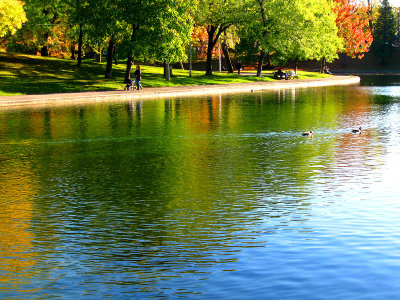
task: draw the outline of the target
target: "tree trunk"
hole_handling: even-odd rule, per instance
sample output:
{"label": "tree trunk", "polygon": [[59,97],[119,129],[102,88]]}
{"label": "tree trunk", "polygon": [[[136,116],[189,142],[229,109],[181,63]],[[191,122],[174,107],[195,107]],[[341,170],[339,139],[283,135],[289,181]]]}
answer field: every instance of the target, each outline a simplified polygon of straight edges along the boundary
{"label": "tree trunk", "polygon": [[184,67],[183,63],[184,62],[180,61],[180,65],[182,70],[185,70]]}
{"label": "tree trunk", "polygon": [[214,41],[214,36],[215,32],[217,29],[215,26],[211,25],[210,24],[210,28],[207,30],[208,34],[208,44],[207,51],[206,70],[206,75],[212,75],[212,52],[216,43],[216,38]]}
{"label": "tree trunk", "polygon": [[76,56],[75,45],[71,45],[71,60],[75,60],[76,58]]}
{"label": "tree trunk", "polygon": [[222,49],[225,60],[225,63],[228,73],[232,73],[234,72],[231,60],[230,58],[227,44],[224,41],[222,44]]}
{"label": "tree trunk", "polygon": [[115,46],[115,42],[113,38],[111,38],[109,42],[109,44],[107,52],[107,62],[105,76],[106,78],[111,79],[112,77],[112,59],[113,51]]}
{"label": "tree trunk", "polygon": [[217,26],[211,25],[207,27],[208,39],[207,57],[206,66],[206,75],[212,75],[212,52],[222,33],[226,31],[229,27],[231,25],[221,25]]}
{"label": "tree trunk", "polygon": [[325,58],[322,58],[321,60],[320,73],[325,73]]}
{"label": "tree trunk", "polygon": [[82,53],[83,35],[82,25],[80,22],[79,27],[79,34],[78,47],[78,51],[77,66],[80,67],[82,63]]}
{"label": "tree trunk", "polygon": [[[131,69],[134,64],[134,60],[133,59],[132,54],[131,52],[128,56],[126,66],[125,76],[124,83],[127,83],[129,78],[131,78]],[[133,27],[131,37],[131,42],[135,42],[136,40],[136,34],[138,27],[136,24],[133,24]],[[114,48],[113,50],[115,50]]]}
{"label": "tree trunk", "polygon": [[165,64],[166,80],[169,81],[170,81],[171,74],[170,65],[169,63],[165,63]]}
{"label": "tree trunk", "polygon": [[265,55],[265,52],[262,50],[259,56],[259,60],[257,70],[257,77],[262,77],[262,67]]}
{"label": "tree trunk", "polygon": [[342,68],[346,68],[348,64],[347,65],[346,54],[344,53],[339,53],[339,58],[341,59],[342,63]]}
{"label": "tree trunk", "polygon": [[295,66],[294,70],[297,75],[298,63],[299,61],[297,57],[295,60]]}
{"label": "tree trunk", "polygon": [[267,64],[268,68],[271,68],[272,66],[271,59],[271,55],[269,52],[268,55]]}
{"label": "tree trunk", "polygon": [[42,46],[41,51],[41,56],[49,56],[48,46],[47,46],[49,34],[47,33],[45,34],[44,35],[45,42],[46,44]]}
{"label": "tree trunk", "polygon": [[210,42],[209,40],[208,45],[207,55],[206,64],[206,75],[212,75],[212,51],[213,47],[212,45],[212,41]]}
{"label": "tree trunk", "polygon": [[126,65],[126,69],[124,83],[126,83],[129,81],[127,80],[131,78],[131,70],[133,63],[134,65],[133,58],[133,57],[129,55],[127,61]]}
{"label": "tree trunk", "polygon": [[189,77],[192,77],[192,44],[190,41],[189,54]]}
{"label": "tree trunk", "polygon": [[371,30],[373,29],[372,14],[373,16],[372,11],[372,6],[370,2],[370,0],[367,0],[367,4],[369,9],[369,15],[371,18],[369,20],[369,26]]}
{"label": "tree trunk", "polygon": [[47,45],[43,45],[45,46],[42,46],[41,51],[41,56],[49,56],[48,48]]}
{"label": "tree trunk", "polygon": [[164,73],[163,76],[166,80],[167,76],[167,65],[165,59],[163,62],[163,69]]}

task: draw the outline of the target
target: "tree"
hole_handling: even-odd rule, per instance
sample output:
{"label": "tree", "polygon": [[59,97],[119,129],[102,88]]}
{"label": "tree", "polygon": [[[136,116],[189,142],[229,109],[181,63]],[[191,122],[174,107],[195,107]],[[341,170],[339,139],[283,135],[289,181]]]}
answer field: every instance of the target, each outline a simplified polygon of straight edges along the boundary
{"label": "tree", "polygon": [[342,42],[337,33],[337,29],[335,21],[335,15],[332,11],[333,5],[331,1],[325,0],[253,0],[252,6],[247,10],[251,12],[245,25],[241,32],[244,32],[248,43],[253,39],[253,44],[259,56],[257,75],[261,76],[262,65],[264,58],[267,54],[272,53],[281,60],[291,60],[295,61],[295,69],[299,60],[312,59],[324,59],[331,61],[337,57],[337,52],[342,46]]}
{"label": "tree", "polygon": [[237,26],[233,26],[226,30],[221,37],[221,46],[225,61],[225,65],[227,69],[228,73],[233,73],[233,68],[229,53],[229,48],[234,48],[234,47],[238,41],[239,40],[237,34]]}
{"label": "tree", "polygon": [[174,0],[156,0],[152,1],[132,0],[125,0],[120,3],[121,15],[120,19],[126,24],[126,29],[118,51],[117,55],[127,57],[125,80],[130,79],[130,71],[133,64],[133,58],[144,60],[160,60],[168,63],[179,61],[186,57],[187,47],[189,43],[193,21],[189,9],[194,6],[191,0],[182,1]]}
{"label": "tree", "polygon": [[0,3],[0,37],[4,37],[8,34],[14,35],[17,30],[21,28],[23,23],[27,21],[25,12],[23,7],[23,3],[18,0],[2,0]]}
{"label": "tree", "polygon": [[284,35],[289,40],[286,43],[280,38],[280,45],[286,57],[292,59],[295,63],[295,68],[297,68],[297,62],[300,60],[311,59],[322,60],[323,64],[327,61],[330,62],[338,57],[338,52],[342,50],[343,45],[343,41],[338,35],[338,31],[335,20],[337,16],[332,12],[333,6],[332,1],[322,0],[293,0],[293,5],[289,8],[289,14],[293,16]]}
{"label": "tree", "polygon": [[169,63],[180,61],[186,58],[187,54],[187,46],[190,41],[193,21],[191,16],[188,12],[190,7],[190,1],[181,1],[159,0],[158,8],[159,8],[158,16],[156,25],[158,30],[154,32],[158,35],[154,41],[158,41],[154,44],[154,48],[156,51],[156,58],[165,62],[166,64],[166,79],[169,80],[170,75],[170,71]]}
{"label": "tree", "polygon": [[140,57],[147,52],[146,42],[149,36],[153,32],[144,33],[144,32],[153,16],[154,11],[151,10],[151,6],[156,4],[152,1],[132,0],[122,1],[120,7],[122,10],[121,15],[126,24],[127,28],[126,35],[120,46],[120,55],[127,58],[125,76],[124,82],[128,82],[130,78],[131,69],[134,62],[134,57]]}
{"label": "tree", "polygon": [[195,18],[196,24],[206,27],[208,38],[206,69],[206,75],[212,75],[212,56],[213,50],[219,39],[222,33],[224,33],[227,29],[233,25],[238,25],[241,21],[245,11],[243,7],[246,1],[236,0],[198,0],[198,8],[195,13]]}
{"label": "tree", "polygon": [[127,38],[129,30],[129,26],[124,20],[124,7],[129,4],[124,4],[128,1],[102,0],[86,0],[89,6],[85,10],[87,18],[86,23],[88,39],[103,45],[102,43],[106,42],[107,46],[106,55],[106,62],[105,78],[112,78],[113,58],[117,45]]}
{"label": "tree", "polygon": [[337,4],[334,8],[334,12],[337,14],[336,23],[339,31],[338,32],[339,36],[344,40],[344,50],[348,56],[362,58],[365,52],[368,52],[373,39],[370,24],[371,17],[369,13],[369,7],[362,4],[347,0],[334,0]]}
{"label": "tree", "polygon": [[393,11],[393,9],[390,5],[388,0],[382,0],[381,5],[378,9],[378,17],[375,23],[375,27],[373,33],[373,42],[371,46],[372,52],[381,60],[381,64],[385,64],[386,58],[392,54],[393,50],[393,44],[396,38],[395,34],[396,32],[395,25],[396,27],[395,17]]}
{"label": "tree", "polygon": [[78,51],[77,64],[80,68],[82,60],[82,55],[83,39],[84,27],[87,26],[87,21],[89,14],[89,8],[90,10],[89,3],[85,0],[64,0],[65,7],[64,12],[65,17],[65,21],[70,24],[71,27],[78,27]]}
{"label": "tree", "polygon": [[[271,11],[279,12],[279,7],[275,5],[280,4],[276,1],[272,1],[267,7],[265,1],[266,0],[254,0],[256,17],[255,18],[258,22],[254,23],[252,28],[256,34],[255,38],[257,47],[259,51],[259,57],[257,71],[257,76],[261,77],[263,61],[266,53],[267,49],[272,48],[270,38],[273,37],[273,31],[279,28],[279,24],[276,24],[276,20],[280,20],[276,18],[276,14]],[[256,29],[259,28],[259,30]]]}
{"label": "tree", "polygon": [[50,50],[53,41],[60,37],[60,32],[66,32],[55,27],[61,25],[60,12],[63,10],[62,5],[58,0],[49,0],[45,1],[37,0],[25,0],[25,7],[26,15],[28,20],[17,34],[14,41],[11,45],[12,48],[15,47],[19,50],[22,46],[23,50],[31,52],[39,50],[42,56],[47,56],[50,54]]}

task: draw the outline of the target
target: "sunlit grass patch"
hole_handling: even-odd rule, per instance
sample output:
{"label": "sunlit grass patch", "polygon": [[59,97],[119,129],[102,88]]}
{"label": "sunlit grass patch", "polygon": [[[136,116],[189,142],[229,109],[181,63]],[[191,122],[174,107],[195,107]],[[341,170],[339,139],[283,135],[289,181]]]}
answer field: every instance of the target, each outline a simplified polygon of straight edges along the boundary
{"label": "sunlit grass patch", "polygon": [[[31,55],[9,54],[0,54],[0,96],[22,94],[35,94],[58,93],[88,91],[122,90],[124,86],[125,64],[121,63],[117,65],[113,64],[112,79],[106,79],[104,75],[106,66],[105,62],[99,63],[92,60],[83,60],[81,68],[76,66],[76,61],[72,60],[60,59],[52,57],[44,57]],[[158,67],[143,64],[141,65],[143,74],[142,83],[143,87],[166,87],[196,85],[210,85],[267,81],[272,81],[272,71],[267,72],[263,71],[263,78],[255,76],[256,72],[245,71],[239,77],[236,72],[232,74],[214,72],[212,76],[206,76],[204,71],[192,70],[192,76],[189,78],[189,70],[173,69],[173,75],[170,81],[166,81],[163,76],[164,70],[162,66]],[[319,78],[329,76],[315,72],[309,72],[299,71],[299,78]],[[132,68],[132,75],[135,69]]]}

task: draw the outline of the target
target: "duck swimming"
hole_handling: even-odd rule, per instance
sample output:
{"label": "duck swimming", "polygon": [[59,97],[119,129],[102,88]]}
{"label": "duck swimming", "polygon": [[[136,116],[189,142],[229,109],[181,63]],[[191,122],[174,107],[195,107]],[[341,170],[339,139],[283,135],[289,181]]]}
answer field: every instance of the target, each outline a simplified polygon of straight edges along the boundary
{"label": "duck swimming", "polygon": [[306,131],[308,132],[304,132],[303,131],[302,136],[306,136],[311,137],[313,136],[313,131]]}
{"label": "duck swimming", "polygon": [[362,129],[360,126],[358,129],[354,129],[353,128],[352,133],[361,133]]}

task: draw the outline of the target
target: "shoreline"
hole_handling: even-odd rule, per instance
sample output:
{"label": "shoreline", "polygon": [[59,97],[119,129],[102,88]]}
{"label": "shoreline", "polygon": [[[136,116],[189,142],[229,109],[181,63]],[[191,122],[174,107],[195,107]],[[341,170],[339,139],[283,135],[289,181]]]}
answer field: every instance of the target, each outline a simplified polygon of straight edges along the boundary
{"label": "shoreline", "polygon": [[138,91],[125,91],[121,90],[115,91],[104,91],[84,92],[66,93],[5,96],[0,96],[0,109],[13,108],[25,108],[43,106],[58,106],[62,105],[87,104],[102,102],[115,102],[134,101],[148,99],[173,98],[177,97],[202,96],[215,94],[244,93],[267,90],[302,88],[357,84],[360,82],[360,77],[354,76],[345,76],[336,75],[327,78],[309,79],[298,79],[275,81],[217,85],[182,86],[176,87],[148,88]]}

